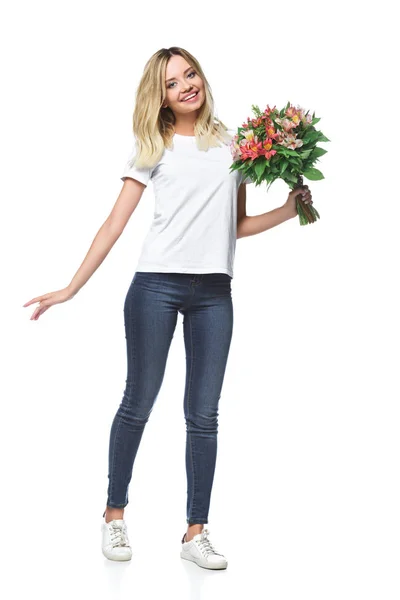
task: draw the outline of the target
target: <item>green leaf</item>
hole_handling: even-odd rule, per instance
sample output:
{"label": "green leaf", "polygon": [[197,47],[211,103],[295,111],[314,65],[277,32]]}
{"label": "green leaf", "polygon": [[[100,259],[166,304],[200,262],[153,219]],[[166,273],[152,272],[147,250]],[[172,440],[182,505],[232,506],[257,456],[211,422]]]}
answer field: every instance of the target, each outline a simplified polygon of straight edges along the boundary
{"label": "green leaf", "polygon": [[302,138],[303,140],[304,145],[308,144],[310,142],[316,142],[320,140],[320,133],[315,131],[308,131],[304,138]]}
{"label": "green leaf", "polygon": [[255,163],[255,164],[254,168],[258,179],[262,176],[265,169],[267,165],[266,166],[266,161],[264,157],[262,161],[257,160]]}
{"label": "green leaf", "polygon": [[312,151],[311,156],[310,154],[310,159],[314,161],[317,158],[327,153],[327,150],[324,149],[319,147],[315,147]]}
{"label": "green leaf", "polygon": [[321,171],[317,169],[313,168],[311,168],[303,172],[303,174],[307,179],[315,181],[318,180],[324,179],[324,177]]}
{"label": "green leaf", "polygon": [[287,171],[283,174],[285,175],[281,178],[284,179],[287,183],[290,182],[297,183],[297,176],[288,171]]}
{"label": "green leaf", "polygon": [[304,158],[308,158],[313,150],[312,149],[308,149],[300,152],[300,157],[304,159]]}
{"label": "green leaf", "polygon": [[282,175],[286,169],[288,165],[289,164],[287,160],[283,160],[281,164],[280,173],[280,175]]}
{"label": "green leaf", "polygon": [[288,155],[289,156],[293,156],[297,157],[299,153],[297,153],[299,152],[294,150],[287,148],[284,149],[284,154]]}

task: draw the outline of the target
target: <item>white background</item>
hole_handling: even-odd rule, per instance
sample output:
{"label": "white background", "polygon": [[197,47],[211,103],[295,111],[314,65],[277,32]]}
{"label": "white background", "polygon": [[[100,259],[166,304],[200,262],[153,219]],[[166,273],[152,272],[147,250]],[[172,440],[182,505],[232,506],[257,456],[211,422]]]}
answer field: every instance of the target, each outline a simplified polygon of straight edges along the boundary
{"label": "white background", "polygon": [[[398,96],[394,92],[398,71],[394,3],[251,2],[227,6],[213,2],[38,2],[3,3],[1,11],[1,170],[2,344],[1,493],[3,587],[9,586],[7,597],[151,599],[170,595],[175,599],[268,598],[275,600],[399,599],[399,405],[398,180]],[[198,58],[211,84],[217,117],[234,129],[252,115],[251,105],[283,107],[288,101],[316,112],[318,127],[332,141],[320,145],[329,151],[316,165],[326,178],[309,184],[321,220],[302,228],[296,218],[254,237],[238,239],[232,286],[235,326],[220,405],[218,455],[208,526],[216,546],[229,560],[227,571],[208,571],[179,558],[180,540],[186,528],[185,429],[183,411],[185,356],[181,314],[173,339],[164,380],[135,462],[125,516],[134,554],[130,563],[112,563],[101,555],[100,530],[106,500],[109,430],[124,390],[126,367],[123,304],[153,212],[152,185],[147,188],[129,224],[103,264],[72,301],[51,308],[35,322],[29,319],[36,306],[21,308],[29,299],[67,286],[120,193],[122,171],[131,149],[134,95],[146,61],[158,48],[180,45]],[[269,189],[247,186],[248,214],[259,214],[284,204],[289,188],[280,180]]]}

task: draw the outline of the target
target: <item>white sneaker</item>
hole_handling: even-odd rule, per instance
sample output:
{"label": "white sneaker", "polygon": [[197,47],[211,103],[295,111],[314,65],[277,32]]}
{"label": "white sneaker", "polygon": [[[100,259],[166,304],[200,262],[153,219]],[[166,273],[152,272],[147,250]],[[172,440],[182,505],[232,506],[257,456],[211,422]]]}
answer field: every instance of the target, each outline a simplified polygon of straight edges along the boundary
{"label": "white sneaker", "polygon": [[104,521],[101,526],[102,536],[102,552],[105,557],[111,560],[121,561],[130,560],[132,556],[132,550],[128,539],[127,526],[124,519],[115,519],[107,523]]}
{"label": "white sneaker", "polygon": [[225,557],[221,553],[217,552],[215,548],[209,539],[209,530],[203,527],[203,531],[199,534],[195,535],[189,542],[185,542],[186,532],[182,539],[182,549],[180,555],[183,559],[189,560],[194,562],[201,567],[211,569],[225,569],[228,563]]}

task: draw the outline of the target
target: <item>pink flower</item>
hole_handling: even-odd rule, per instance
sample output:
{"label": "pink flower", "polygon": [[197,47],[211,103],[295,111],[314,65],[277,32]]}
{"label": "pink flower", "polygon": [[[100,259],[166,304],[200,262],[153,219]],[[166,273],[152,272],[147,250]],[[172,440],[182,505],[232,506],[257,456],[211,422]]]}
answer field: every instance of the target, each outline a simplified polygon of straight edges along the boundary
{"label": "pink flower", "polygon": [[298,125],[297,124],[288,119],[283,119],[283,120],[278,117],[278,118],[275,119],[275,122],[282,126],[284,130],[284,131],[289,132],[294,128]]}
{"label": "pink flower", "polygon": [[299,139],[298,138],[297,140],[295,135],[287,135],[282,143],[280,144],[286,147],[294,150],[302,146],[303,144],[303,140]]}
{"label": "pink flower", "polygon": [[232,140],[230,144],[230,149],[233,160],[236,161],[240,159],[241,158],[240,149],[239,145],[237,141],[239,136],[235,135]]}

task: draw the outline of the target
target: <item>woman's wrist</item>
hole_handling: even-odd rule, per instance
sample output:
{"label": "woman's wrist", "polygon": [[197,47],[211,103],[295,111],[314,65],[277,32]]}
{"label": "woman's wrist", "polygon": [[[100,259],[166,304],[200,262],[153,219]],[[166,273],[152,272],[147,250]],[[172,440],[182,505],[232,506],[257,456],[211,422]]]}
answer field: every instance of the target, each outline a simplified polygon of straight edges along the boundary
{"label": "woman's wrist", "polygon": [[291,219],[297,216],[297,212],[296,208],[294,211],[292,205],[285,203],[285,204],[281,206],[281,208],[287,220]]}

